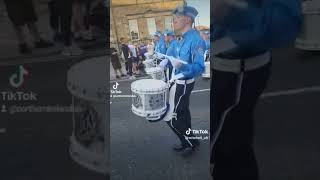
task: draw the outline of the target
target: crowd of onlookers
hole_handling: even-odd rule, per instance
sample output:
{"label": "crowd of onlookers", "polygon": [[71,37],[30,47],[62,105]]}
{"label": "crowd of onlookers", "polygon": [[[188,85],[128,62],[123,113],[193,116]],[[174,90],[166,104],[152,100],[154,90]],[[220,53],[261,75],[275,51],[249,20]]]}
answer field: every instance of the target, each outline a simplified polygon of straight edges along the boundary
{"label": "crowd of onlookers", "polygon": [[[146,60],[145,53],[153,54],[154,44],[152,40],[148,40],[145,42],[138,43],[129,41],[125,38],[120,38],[121,44],[121,53],[117,52],[116,48],[111,48],[111,61],[113,68],[115,72],[116,78],[124,77],[125,76],[129,76],[130,79],[134,79],[137,75],[143,74],[145,73],[144,68],[143,61]],[[121,58],[124,62],[126,73],[122,72],[121,60]]]}
{"label": "crowd of onlookers", "polygon": [[[36,12],[35,3],[42,3],[45,1],[29,0],[4,0],[5,8],[9,18],[12,23],[13,27],[18,43],[17,42],[18,49],[21,54],[27,54],[31,53],[33,48],[46,48],[54,46],[55,43],[63,43],[62,55],[81,55],[84,51],[77,46],[77,41],[95,41],[94,33],[93,32],[94,28],[106,29],[108,21],[106,20],[107,12],[108,0],[47,0],[47,6],[49,13],[49,17],[48,21],[53,33],[52,37],[41,37],[37,24],[39,17],[38,13]],[[24,30],[27,27],[34,42],[33,45],[29,45]]]}

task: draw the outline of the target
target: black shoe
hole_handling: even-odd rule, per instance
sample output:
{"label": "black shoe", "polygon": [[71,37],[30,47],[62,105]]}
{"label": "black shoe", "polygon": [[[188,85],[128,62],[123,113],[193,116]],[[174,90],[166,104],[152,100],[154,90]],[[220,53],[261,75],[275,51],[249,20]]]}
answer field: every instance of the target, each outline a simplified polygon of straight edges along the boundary
{"label": "black shoe", "polygon": [[116,78],[119,79],[121,77],[118,75],[116,75]]}
{"label": "black shoe", "polygon": [[22,43],[24,44],[19,44],[19,52],[22,54],[26,54],[31,53],[31,51],[29,47],[28,47],[26,43]]}
{"label": "black shoe", "polygon": [[35,48],[45,48],[52,47],[54,44],[50,42],[43,39],[41,39],[37,42],[35,42]]}
{"label": "black shoe", "polygon": [[121,77],[126,77],[126,75],[124,74],[122,74]]}

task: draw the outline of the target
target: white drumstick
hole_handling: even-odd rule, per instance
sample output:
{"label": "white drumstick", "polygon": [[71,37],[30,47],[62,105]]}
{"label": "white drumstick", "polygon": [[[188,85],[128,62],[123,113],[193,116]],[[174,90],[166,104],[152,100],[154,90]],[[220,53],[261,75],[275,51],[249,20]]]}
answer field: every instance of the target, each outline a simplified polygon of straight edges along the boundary
{"label": "white drumstick", "polygon": [[161,57],[165,57],[166,59],[170,60],[171,64],[172,63],[175,61],[177,61],[183,64],[188,64],[188,63],[179,59],[172,57],[174,56],[170,56],[160,53],[156,52],[157,56]]}

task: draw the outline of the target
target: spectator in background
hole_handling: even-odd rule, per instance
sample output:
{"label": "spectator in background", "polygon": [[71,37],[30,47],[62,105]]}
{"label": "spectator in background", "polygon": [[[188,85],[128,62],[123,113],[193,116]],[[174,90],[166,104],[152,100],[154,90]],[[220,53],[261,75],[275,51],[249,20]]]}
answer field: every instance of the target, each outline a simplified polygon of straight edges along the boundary
{"label": "spectator in background", "polygon": [[139,55],[140,55],[142,60],[144,61],[146,59],[145,54],[146,52],[147,54],[147,46],[143,43],[141,43],[139,47]]}
{"label": "spectator in background", "polygon": [[128,46],[130,50],[131,54],[131,56],[129,57],[132,63],[132,70],[134,75],[138,74],[138,70],[137,68],[139,60],[138,58],[137,47],[136,45],[132,44],[132,42],[130,42]]}
{"label": "spectator in background", "polygon": [[121,39],[120,37],[121,45],[121,50],[125,60],[127,74],[131,77],[129,78],[132,79],[134,78],[132,71],[132,62],[129,58],[130,56],[130,52],[131,52],[128,46],[127,40],[126,39],[122,37]]}
{"label": "spectator in background", "polygon": [[[120,76],[123,77],[125,76],[122,71],[122,67],[119,59],[117,50],[115,48],[111,48],[111,61],[116,77],[116,78],[120,78]],[[119,76],[118,74],[119,71]]]}
{"label": "spectator in background", "polygon": [[50,14],[50,23],[56,36],[60,34],[61,41],[62,39],[64,46],[64,47],[61,53],[62,55],[69,56],[75,56],[83,54],[83,50],[80,49],[73,41],[71,28],[72,16],[72,0],[51,0],[49,5],[49,7],[51,3]]}
{"label": "spectator in background", "polygon": [[34,47],[37,48],[47,48],[53,46],[53,43],[43,39],[40,35],[38,28],[36,25],[36,23],[38,19],[32,0],[4,0],[4,2],[7,8],[7,12],[10,19],[12,23],[18,40],[18,44],[19,52],[23,54],[28,53],[32,52],[31,51],[27,44],[26,38],[23,33],[23,28],[26,24],[33,38],[34,42]]}

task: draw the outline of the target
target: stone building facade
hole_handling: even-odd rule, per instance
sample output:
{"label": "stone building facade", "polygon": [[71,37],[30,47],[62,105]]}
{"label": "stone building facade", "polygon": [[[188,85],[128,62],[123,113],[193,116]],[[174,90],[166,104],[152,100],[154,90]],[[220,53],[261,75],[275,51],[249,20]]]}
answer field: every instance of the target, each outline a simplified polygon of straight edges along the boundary
{"label": "stone building facade", "polygon": [[172,17],[171,12],[177,5],[181,5],[186,2],[183,0],[111,0],[110,15],[110,39],[112,47],[117,47],[122,37],[127,39],[133,42],[139,42],[144,41],[151,38],[150,34],[157,30],[162,32],[166,29],[172,28]]}

